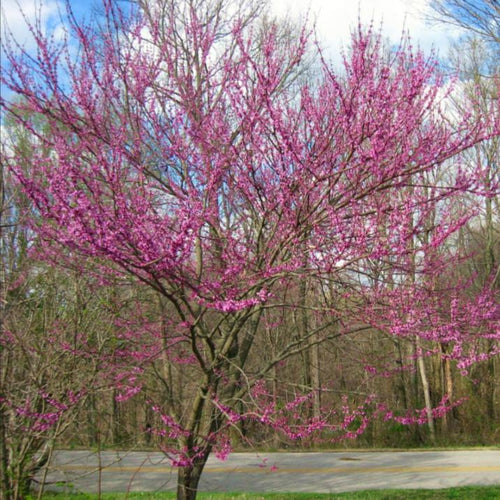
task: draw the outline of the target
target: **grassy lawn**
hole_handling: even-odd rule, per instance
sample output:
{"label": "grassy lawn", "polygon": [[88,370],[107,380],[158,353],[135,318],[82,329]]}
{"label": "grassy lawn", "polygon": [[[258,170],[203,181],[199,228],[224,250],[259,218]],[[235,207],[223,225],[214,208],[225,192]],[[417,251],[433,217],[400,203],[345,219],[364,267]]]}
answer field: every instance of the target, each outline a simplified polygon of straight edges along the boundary
{"label": "grassy lawn", "polygon": [[[329,494],[299,493],[270,493],[266,494],[232,493],[201,493],[197,496],[199,500],[326,500],[344,499],[351,500],[381,500],[432,499],[483,500],[500,499],[500,486],[473,487],[461,487],[436,490],[367,490],[348,493]],[[123,500],[128,499],[133,500],[137,499],[148,500],[166,500],[175,499],[175,493],[108,493],[101,496],[102,500]],[[43,500],[97,500],[97,494],[58,494],[48,493],[43,496]]]}

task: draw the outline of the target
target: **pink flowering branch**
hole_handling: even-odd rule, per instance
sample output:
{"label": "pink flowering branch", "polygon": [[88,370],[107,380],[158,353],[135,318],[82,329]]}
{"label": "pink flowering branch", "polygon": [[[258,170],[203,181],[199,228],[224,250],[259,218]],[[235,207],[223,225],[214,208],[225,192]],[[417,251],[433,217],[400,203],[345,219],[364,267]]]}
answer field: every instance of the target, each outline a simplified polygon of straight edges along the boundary
{"label": "pink flowering branch", "polygon": [[[56,44],[33,27],[37,56],[9,49],[2,81],[19,99],[1,102],[4,112],[36,142],[27,168],[20,148],[6,151],[5,160],[37,214],[29,227],[38,234],[48,259],[93,270],[103,284],[115,281],[140,285],[146,298],[115,317],[113,342],[99,349],[80,336],[82,357],[95,361],[122,401],[146,392],[159,422],[154,432],[165,439],[162,448],[179,468],[179,497],[192,499],[208,455],[214,448],[222,457],[229,451],[228,428],[246,421],[281,431],[294,441],[327,431],[349,439],[363,433],[373,416],[382,414],[372,397],[304,418],[322,387],[304,388],[281,401],[263,382],[290,360],[329,342],[376,329],[395,338],[454,344],[450,356],[463,366],[495,354],[495,349],[485,353],[477,339],[498,340],[498,316],[493,294],[486,291],[471,297],[454,286],[448,300],[437,285],[455,257],[447,245],[477,212],[468,208],[457,209],[464,194],[493,196],[498,186],[481,182],[487,172],[480,164],[469,170],[448,168],[459,154],[500,133],[499,104],[496,99],[478,120],[473,104],[453,122],[446,114],[446,100],[452,91],[433,60],[405,43],[390,55],[384,54],[380,35],[360,26],[354,33],[340,73],[322,60],[316,79],[301,79],[311,47],[308,28],[284,37],[279,24],[270,22],[264,31],[254,10],[233,11],[222,3],[216,15],[206,11],[201,2],[140,2],[124,12],[115,0],[104,1],[104,23],[82,25],[69,15],[68,40]],[[281,324],[293,325],[274,342],[273,337]],[[415,355],[420,361],[426,350],[419,345]],[[370,359],[369,372],[378,371]]]}

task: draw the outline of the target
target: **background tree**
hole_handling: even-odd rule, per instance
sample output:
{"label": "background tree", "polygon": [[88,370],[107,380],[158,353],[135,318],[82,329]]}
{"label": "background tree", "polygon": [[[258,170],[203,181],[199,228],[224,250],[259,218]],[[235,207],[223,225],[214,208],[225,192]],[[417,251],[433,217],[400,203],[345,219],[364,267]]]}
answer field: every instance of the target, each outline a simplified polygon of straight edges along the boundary
{"label": "background tree", "polygon": [[[1,259],[2,293],[2,304],[0,348],[0,380],[2,493],[6,499],[26,498],[35,478],[49,462],[56,442],[72,424],[85,400],[107,389],[105,371],[96,368],[113,353],[113,341],[109,324],[111,316],[103,306],[108,290],[101,285],[97,286],[94,276],[81,277],[77,264],[65,269],[61,268],[40,250],[39,238],[31,227],[37,223],[38,216],[2,161]],[[38,143],[33,143],[33,134],[6,123],[2,146],[5,157],[15,151],[17,164],[23,169],[28,169]],[[38,124],[36,128],[39,133],[43,127]]]}
{"label": "background tree", "polygon": [[[453,99],[453,104],[457,113],[462,113],[469,104],[471,95],[479,96],[474,107],[479,117],[492,102],[498,102],[499,90],[499,71],[498,60],[500,53],[500,5],[495,1],[468,2],[460,0],[431,2],[435,13],[434,21],[454,24],[462,29],[460,38],[452,49],[446,62],[457,75],[460,81],[460,90]],[[477,214],[461,231],[460,244],[474,256],[458,271],[473,281],[476,289],[486,286],[498,290],[500,265],[499,260],[499,226],[500,216],[498,198],[494,196],[494,189],[498,185],[499,173],[499,144],[498,136],[482,143],[466,153],[462,158],[465,168],[476,168],[480,163],[485,173],[483,180],[483,188],[486,193],[493,189],[492,195],[479,199],[471,197],[463,198]],[[498,415],[496,411],[498,396],[498,358],[492,358],[488,363],[474,369],[473,379],[476,386],[476,394],[480,395],[480,400],[473,403],[474,408],[472,412],[481,414],[484,418],[479,425],[483,429],[494,427]],[[499,347],[494,340],[489,340],[489,350]],[[467,418],[469,427],[473,425],[474,418]],[[476,409],[486,403],[485,409]]]}
{"label": "background tree", "polygon": [[[282,36],[275,22],[261,23],[255,4],[165,0],[123,11],[115,1],[106,2],[99,25],[81,25],[69,16],[70,39],[58,43],[34,29],[38,56],[10,50],[3,82],[23,101],[1,103],[8,116],[41,142],[31,158],[29,173],[21,167],[16,149],[5,158],[40,217],[32,226],[45,242],[44,255],[76,266],[99,266],[102,281],[130,283],[131,278],[154,298],[119,313],[116,349],[104,365],[122,402],[142,392],[156,422],[151,432],[161,439],[161,447],[179,469],[178,498],[194,498],[203,468],[211,451],[223,458],[230,450],[231,431],[266,426],[296,440],[326,433],[331,439],[360,436],[375,415],[401,423],[426,422],[448,409],[445,399],[434,409],[412,409],[400,416],[368,391],[359,398],[334,393],[318,402],[312,377],[296,379],[286,364],[319,346],[375,329],[387,335],[461,344],[455,356],[466,363],[472,356],[464,341],[498,334],[498,318],[488,290],[471,301],[467,315],[446,339],[440,334],[451,321],[441,310],[431,280],[451,262],[448,255],[436,251],[463,226],[470,214],[457,215],[447,207],[459,192],[475,190],[483,170],[460,173],[431,191],[428,175],[454,156],[498,132],[498,105],[494,101],[480,121],[470,112],[452,124],[443,111],[443,82],[432,61],[402,45],[389,59],[382,52],[380,38],[362,27],[355,33],[340,76],[324,62],[313,86],[297,78],[309,48],[307,28],[294,37]],[[34,123],[41,115],[48,128],[41,134]],[[373,269],[372,262],[384,262],[389,270]],[[427,223],[439,212],[439,225]]]}
{"label": "background tree", "polygon": [[494,45],[497,57],[500,40],[500,5],[497,0],[478,0],[474,1],[464,0],[433,0],[430,4],[435,14],[432,19],[459,27],[479,38],[490,41]]}

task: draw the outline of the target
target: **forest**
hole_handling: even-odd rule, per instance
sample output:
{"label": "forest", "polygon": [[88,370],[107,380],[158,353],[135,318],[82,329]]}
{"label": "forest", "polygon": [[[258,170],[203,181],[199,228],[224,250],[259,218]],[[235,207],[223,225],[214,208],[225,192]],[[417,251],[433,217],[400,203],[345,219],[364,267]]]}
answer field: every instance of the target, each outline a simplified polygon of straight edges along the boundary
{"label": "forest", "polygon": [[264,0],[165,0],[124,2],[105,0],[84,22],[66,5],[66,37],[56,38],[36,23],[30,27],[37,46],[33,54],[11,38],[2,41],[2,129],[0,221],[0,487],[7,500],[24,498],[50,462],[54,449],[68,447],[162,450],[178,469],[178,499],[194,499],[203,468],[210,453],[223,460],[232,450],[275,449],[388,448],[498,444],[500,437],[500,304],[500,230],[499,171],[500,143],[499,7],[495,1],[436,0],[433,22],[460,27],[464,34],[446,56],[423,54],[405,37],[394,47],[371,25],[354,28],[340,68],[333,65],[316,43],[311,25],[272,17]]}

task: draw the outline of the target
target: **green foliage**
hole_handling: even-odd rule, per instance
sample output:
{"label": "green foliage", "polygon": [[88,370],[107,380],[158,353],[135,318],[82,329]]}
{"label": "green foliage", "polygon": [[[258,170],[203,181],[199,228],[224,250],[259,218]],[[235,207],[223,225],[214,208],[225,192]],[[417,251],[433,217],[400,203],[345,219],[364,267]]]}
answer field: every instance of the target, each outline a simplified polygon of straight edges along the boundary
{"label": "green foliage", "polygon": [[[267,493],[263,494],[237,493],[199,493],[198,498],[202,500],[325,500],[345,499],[350,500],[383,500],[430,499],[434,500],[457,499],[490,500],[500,498],[500,486],[472,486],[433,490],[366,490],[354,492],[331,494],[297,493]],[[152,493],[140,492],[138,493],[105,493],[101,495],[102,500],[142,499],[153,500],[166,500],[175,498],[175,492]],[[98,495],[86,494],[66,494],[48,493],[43,496],[43,500],[96,500]]]}

